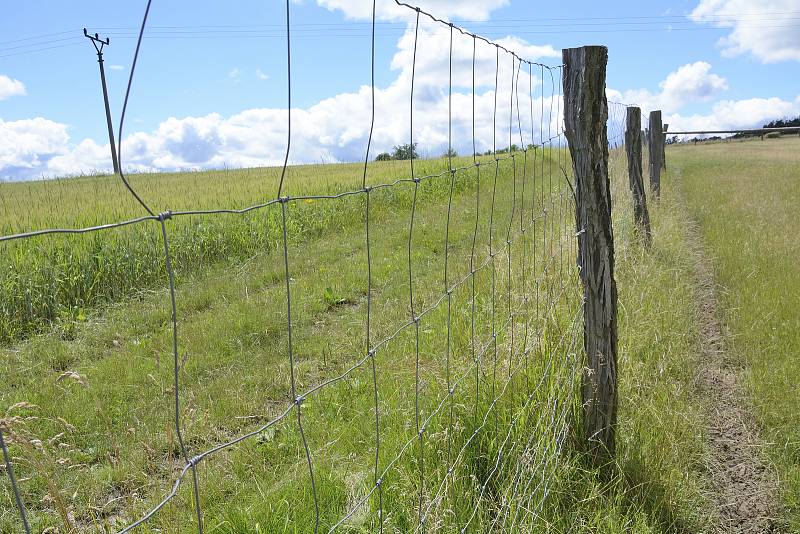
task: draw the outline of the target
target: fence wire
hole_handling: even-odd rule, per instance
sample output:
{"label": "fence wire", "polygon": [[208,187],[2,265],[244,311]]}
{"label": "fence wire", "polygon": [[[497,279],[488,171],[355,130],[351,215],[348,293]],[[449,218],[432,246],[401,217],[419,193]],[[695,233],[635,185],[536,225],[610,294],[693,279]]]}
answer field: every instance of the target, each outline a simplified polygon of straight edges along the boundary
{"label": "fence wire", "polygon": [[[53,228],[0,235],[1,242],[28,242],[46,235],[100,233],[131,225],[158,224],[169,293],[172,372],[172,428],[177,439],[181,463],[167,491],[148,510],[116,527],[122,534],[144,526],[175,500],[184,485],[191,487],[192,513],[198,533],[205,527],[201,465],[211,458],[281,424],[295,428],[313,509],[313,521],[296,527],[307,532],[347,530],[356,517],[380,531],[405,528],[393,522],[398,511],[391,504],[404,501],[399,495],[386,495],[389,478],[407,477],[416,491],[414,520],[406,530],[514,530],[537,517],[548,497],[557,458],[570,432],[577,404],[576,383],[580,376],[581,300],[575,261],[576,240],[583,230],[574,228],[575,199],[570,182],[572,173],[562,125],[561,65],[549,66],[522,58],[513,51],[408,4],[394,0],[413,14],[414,40],[409,99],[409,146],[414,148],[418,103],[415,97],[420,21],[423,17],[448,29],[447,170],[437,173],[420,173],[418,159],[408,159],[408,176],[373,185],[368,181],[375,119],[375,59],[376,1],[372,5],[371,56],[371,113],[360,188],[323,195],[285,195],[292,137],[291,2],[287,0],[285,21],[288,95],[286,152],[275,197],[248,207],[156,212],[123,174],[119,178],[146,214],[128,220],[82,228]],[[200,451],[186,435],[179,307],[171,249],[175,218],[246,214],[279,208],[285,326],[290,398],[273,417],[249,431]],[[290,218],[299,202],[314,201],[330,202],[351,197],[362,198],[366,280],[363,348],[345,369],[304,388],[299,381],[293,284],[295,270]],[[370,407],[372,423],[370,482],[337,518],[331,519],[321,495],[319,457],[325,450],[313,447],[308,435],[309,423],[317,433],[318,418],[309,419],[305,403],[366,369],[372,388]],[[405,277],[407,284],[407,318],[387,335],[376,335],[374,298],[378,291],[373,276],[376,243],[374,214],[377,191],[413,187],[407,222]],[[410,334],[413,359],[413,417],[406,440],[392,451],[385,442],[387,410],[381,385],[390,379],[388,361],[378,358],[389,345]],[[432,271],[415,265],[420,205],[424,200],[426,183],[444,180],[448,192],[441,258],[443,262],[441,286],[432,299],[416,294],[420,279],[430,278]],[[472,41],[472,163],[458,164],[454,155],[454,34]],[[7,414],[0,428],[5,467],[24,531],[29,532],[28,511],[40,509],[15,473],[11,453],[22,456],[27,452],[24,420]],[[491,154],[478,154],[476,60],[480,46],[495,50]],[[454,275],[452,224],[459,214],[453,199],[457,181],[466,181],[474,192],[475,217],[466,275]],[[431,357],[420,342],[428,320],[438,313],[445,314],[443,368],[443,386],[431,402],[431,380],[425,376]],[[118,128],[120,168],[123,161],[123,125],[152,0],[147,0]],[[609,104],[609,147],[621,146],[624,136],[624,106]],[[465,354],[454,344],[454,325],[468,315],[469,343]],[[501,65],[511,65],[509,102],[499,102]],[[497,135],[504,116],[508,119],[507,143]],[[489,295],[480,295],[483,276],[489,277]],[[481,209],[489,208],[488,229],[481,223]],[[466,499],[469,503],[465,515],[452,513]],[[488,253],[482,254],[481,233],[488,235]],[[32,472],[27,464],[24,481],[44,474]],[[484,306],[488,306],[487,322],[480,322]],[[466,306],[459,297],[458,292],[466,291]],[[497,484],[500,479],[511,482],[501,489]],[[510,200],[501,198],[510,185]],[[510,168],[510,179],[500,168]]]}

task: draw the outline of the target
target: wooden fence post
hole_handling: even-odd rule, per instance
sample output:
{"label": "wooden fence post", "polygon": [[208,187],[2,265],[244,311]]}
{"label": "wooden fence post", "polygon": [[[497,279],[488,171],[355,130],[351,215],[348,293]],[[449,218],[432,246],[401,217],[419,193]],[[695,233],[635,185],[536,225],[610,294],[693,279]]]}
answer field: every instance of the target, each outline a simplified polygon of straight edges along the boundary
{"label": "wooden fence post", "polygon": [[662,170],[667,170],[666,158],[665,151],[667,135],[669,124],[664,123],[663,128],[663,133],[662,150],[662,161],[661,159],[662,166]]}
{"label": "wooden fence post", "polygon": [[625,145],[627,154],[629,185],[633,197],[634,215],[637,229],[643,235],[645,243],[648,247],[652,240],[649,214],[646,202],[646,196],[643,183],[642,166],[642,145],[641,110],[637,107],[627,107],[626,114]]}
{"label": "wooden fence post", "polygon": [[617,414],[617,291],[614,276],[614,248],[611,215],[611,200],[608,170],[608,150],[607,127],[608,111],[605,88],[608,51],[606,47],[592,46],[563,50],[563,76],[565,131],[569,146],[575,179],[576,222],[578,233],[578,266],[583,284],[584,346],[586,357],[582,380],[582,401],[584,430],[589,453],[596,465],[605,465],[615,452],[615,430]]}
{"label": "wooden fence post", "polygon": [[661,159],[664,151],[662,146],[664,138],[662,125],[661,110],[651,111],[649,117],[648,145],[649,159],[649,173],[651,190],[657,199],[660,195]]}

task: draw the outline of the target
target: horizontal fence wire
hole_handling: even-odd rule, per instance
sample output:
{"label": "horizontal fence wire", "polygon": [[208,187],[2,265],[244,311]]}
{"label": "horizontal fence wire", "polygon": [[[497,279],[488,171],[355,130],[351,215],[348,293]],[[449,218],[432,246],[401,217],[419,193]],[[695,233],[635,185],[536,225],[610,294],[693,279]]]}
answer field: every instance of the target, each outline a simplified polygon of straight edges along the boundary
{"label": "horizontal fence wire", "polygon": [[[416,157],[408,159],[409,176],[378,184],[368,184],[375,117],[375,0],[372,7],[371,58],[371,111],[361,188],[324,195],[287,195],[284,191],[291,148],[292,80],[290,0],[286,1],[285,21],[288,94],[286,151],[275,198],[240,209],[216,209],[157,212],[144,200],[121,171],[120,179],[146,215],[96,226],[31,230],[0,236],[0,242],[26,242],[49,235],[99,233],[131,225],[158,224],[169,296],[172,376],[171,424],[178,442],[181,463],[169,489],[153,506],[118,530],[127,533],[155,518],[177,496],[184,484],[191,486],[193,515],[198,533],[205,529],[200,465],[213,455],[232,448],[283,423],[295,427],[313,506],[312,523],[298,527],[305,531],[338,531],[357,516],[369,515],[378,531],[388,528],[386,481],[405,465],[412,466],[417,508],[410,530],[421,532],[438,529],[451,519],[460,532],[473,531],[478,522],[486,528],[512,531],[536,516],[549,495],[551,471],[571,428],[576,385],[580,374],[581,302],[575,259],[577,239],[584,229],[574,229],[575,199],[571,181],[572,169],[563,133],[562,65],[549,66],[522,58],[513,51],[408,4],[394,2],[413,13],[414,45],[410,82],[409,147],[415,147],[415,94],[420,16],[449,29],[447,170],[420,175]],[[249,431],[197,453],[185,435],[177,291],[171,253],[171,220],[183,217],[243,215],[269,208],[279,209],[284,307],[286,318],[286,350],[291,398],[267,421]],[[292,236],[288,219],[298,202],[331,201],[347,197],[363,198],[364,243],[366,254],[366,307],[363,349],[344,370],[303,389],[298,380],[293,287]],[[309,420],[304,405],[314,396],[346,380],[366,368],[371,382],[372,445],[371,483],[335,522],[323,518],[318,461],[307,434]],[[408,286],[407,318],[382,338],[373,331],[375,286],[373,278],[375,239],[374,216],[376,191],[401,187],[414,188],[407,221],[405,278]],[[377,357],[393,342],[408,333],[413,338],[414,406],[410,435],[395,452],[385,449],[381,385],[386,376]],[[424,183],[438,180],[448,184],[441,287],[428,305],[414,292],[419,280],[431,276],[414,265],[415,239]],[[454,33],[472,40],[472,163],[458,165],[454,160],[453,115]],[[467,177],[474,192],[475,217],[467,274],[453,275],[451,231],[456,180]],[[476,113],[476,47],[492,47],[495,53],[491,155],[478,156]],[[432,407],[424,408],[426,356],[421,348],[423,321],[445,309],[444,385]],[[464,496],[453,493],[457,476],[486,439],[498,446],[484,460],[487,471],[473,483],[470,511],[463,517],[450,519],[446,510]],[[4,462],[24,530],[29,531],[25,494],[14,474],[11,455],[5,444],[25,441],[18,418],[8,417],[0,427]],[[469,340],[467,364],[453,346],[454,316],[460,312],[454,295],[462,289],[468,292]],[[123,124],[151,4],[148,0],[140,29],[118,129],[120,168],[123,161]],[[609,148],[621,146],[624,139],[624,104],[609,103]],[[547,406],[549,442],[541,434],[521,432],[543,403]],[[484,305],[477,278],[486,275],[490,280],[488,323],[481,325],[477,308]],[[489,202],[488,254],[479,251],[480,213]],[[509,102],[498,101],[501,64],[511,64]],[[554,340],[544,341],[560,314],[568,318]],[[465,411],[456,396],[469,390],[474,405]],[[508,119],[508,144],[498,138],[498,124]],[[509,489],[500,496],[493,486],[500,477],[510,481]],[[427,436],[436,424],[446,436],[443,444]],[[502,207],[497,190],[511,187],[510,203]],[[457,442],[458,429],[472,428],[465,440]],[[492,508],[493,517],[485,517],[484,508]],[[520,92],[530,105],[520,106]],[[499,220],[497,213],[508,213],[508,220]],[[510,179],[500,169],[509,166]],[[535,135],[537,112],[539,136]]]}

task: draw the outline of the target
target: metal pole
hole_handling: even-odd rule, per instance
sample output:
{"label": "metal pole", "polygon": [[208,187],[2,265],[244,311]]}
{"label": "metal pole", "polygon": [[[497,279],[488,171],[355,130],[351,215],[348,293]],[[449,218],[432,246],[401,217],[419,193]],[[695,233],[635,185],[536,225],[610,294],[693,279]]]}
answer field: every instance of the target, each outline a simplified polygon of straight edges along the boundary
{"label": "metal pole", "polygon": [[100,40],[97,33],[93,36],[89,35],[85,27],[84,30],[84,35],[91,40],[97,52],[104,102],[107,126],[111,152],[113,168],[115,174],[120,174],[120,172],[116,149],[111,116],[105,75],[104,70],[104,63],[102,50],[104,46],[110,44],[110,39]]}

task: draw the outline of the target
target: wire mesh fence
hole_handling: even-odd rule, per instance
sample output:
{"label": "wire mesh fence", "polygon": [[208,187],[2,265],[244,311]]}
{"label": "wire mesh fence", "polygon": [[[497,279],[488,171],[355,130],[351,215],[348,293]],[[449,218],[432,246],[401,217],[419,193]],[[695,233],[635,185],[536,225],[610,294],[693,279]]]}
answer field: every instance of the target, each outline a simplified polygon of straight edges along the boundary
{"label": "wire mesh fence", "polygon": [[[413,15],[414,38],[408,109],[410,159],[382,170],[376,170],[371,147],[375,118],[375,2],[371,36],[371,118],[364,162],[352,188],[289,195],[292,115],[291,5],[287,0],[285,21],[288,92],[286,153],[272,198],[247,207],[158,211],[122,172],[119,178],[143,214],[122,221],[84,227],[35,229],[6,233],[0,239],[11,255],[44,249],[56,240],[69,240],[62,251],[91,240],[98,263],[104,237],[137,229],[126,238],[144,241],[139,278],[168,288],[152,297],[160,310],[162,351],[170,362],[141,377],[125,376],[83,393],[82,400],[105,394],[109,415],[97,415],[102,426],[82,428],[10,392],[0,431],[6,479],[0,525],[28,530],[60,523],[69,529],[129,532],[138,529],[235,531],[254,522],[309,532],[366,530],[389,531],[513,531],[536,520],[549,496],[559,454],[574,429],[581,364],[581,292],[576,265],[575,201],[562,123],[561,65],[549,66],[519,57],[515,52],[407,4],[395,2]],[[250,321],[231,307],[211,310],[220,329],[205,333],[184,314],[200,306],[191,293],[199,286],[182,273],[191,262],[215,268],[218,256],[175,252],[187,232],[179,220],[211,221],[225,216],[259,222],[264,233],[243,232],[265,249],[268,279],[257,303],[247,303],[249,287],[239,288],[239,306],[262,310],[258,320],[245,326],[257,339],[237,340],[237,350],[222,350],[236,321]],[[447,89],[447,155],[433,163],[413,156],[424,100],[414,93],[418,61],[426,53],[419,40],[421,18],[441,25],[448,34]],[[478,56],[494,55],[491,115],[478,114]],[[118,129],[120,166],[124,169],[123,125],[151,2],[147,2]],[[624,142],[624,105],[609,103],[608,131],[611,150]],[[454,138],[454,105],[472,107],[469,139]],[[93,476],[92,469],[109,469],[101,489],[81,499],[77,491]],[[112,450],[86,452],[99,434],[116,433]],[[14,286],[20,308],[37,317],[31,293]],[[479,132],[491,121],[491,150],[481,153]],[[86,377],[65,368],[56,380],[86,381]],[[471,78],[467,101],[453,87]],[[455,144],[471,146],[470,156],[455,156]],[[15,308],[8,303],[5,324],[13,324]],[[140,470],[135,484],[127,480],[126,469]],[[236,500],[269,504],[237,507]]]}

